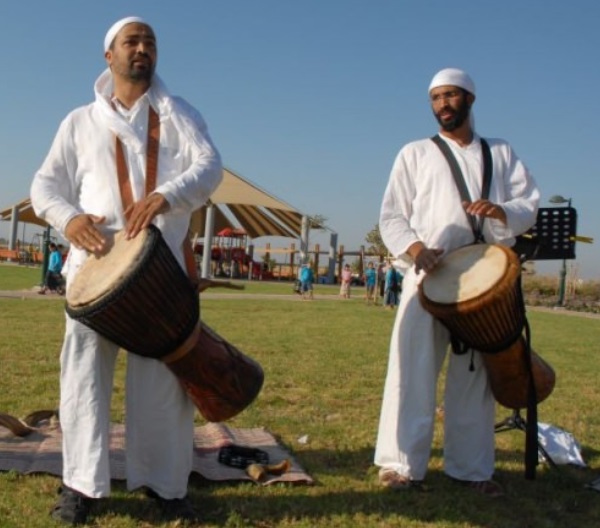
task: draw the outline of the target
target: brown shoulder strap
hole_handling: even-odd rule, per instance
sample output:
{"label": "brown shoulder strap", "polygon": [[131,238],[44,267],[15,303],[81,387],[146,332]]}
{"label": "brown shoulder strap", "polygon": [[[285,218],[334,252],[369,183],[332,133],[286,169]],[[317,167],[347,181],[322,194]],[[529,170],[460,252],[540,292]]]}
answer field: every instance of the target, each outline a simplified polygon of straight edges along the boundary
{"label": "brown shoulder strap", "polygon": [[[148,119],[148,129],[146,155],[146,168],[145,195],[147,196],[153,192],[156,187],[157,177],[160,134],[160,120],[156,111],[150,105]],[[116,135],[116,157],[117,173],[122,203],[124,212],[133,202],[133,195],[127,165],[125,159],[122,143]],[[195,284],[199,280],[198,276],[195,259],[191,245],[187,239],[183,242],[183,248],[185,264],[188,275]]]}
{"label": "brown shoulder strap", "polygon": [[195,258],[192,246],[187,236],[186,237],[183,243],[183,250],[185,266],[188,276],[193,283],[198,283],[200,278],[198,272]]}
{"label": "brown shoulder strap", "polygon": [[[151,105],[149,107],[147,144],[146,153],[146,169],[145,192],[146,196],[153,192],[156,186],[157,176],[159,146],[160,132],[160,120],[158,115]],[[124,212],[133,202],[133,194],[122,143],[117,135],[116,138],[116,157],[117,173],[121,198]]]}
{"label": "brown shoulder strap", "polygon": [[133,202],[133,195],[123,149],[122,143],[117,135],[115,135],[116,141],[116,160],[117,172],[119,187],[123,209],[125,211]]}

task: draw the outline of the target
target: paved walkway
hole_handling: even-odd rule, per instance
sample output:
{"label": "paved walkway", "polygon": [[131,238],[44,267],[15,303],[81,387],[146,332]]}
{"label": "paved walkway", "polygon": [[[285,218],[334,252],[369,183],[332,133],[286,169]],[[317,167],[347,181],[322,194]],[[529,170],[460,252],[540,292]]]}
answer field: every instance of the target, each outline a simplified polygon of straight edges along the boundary
{"label": "paved walkway", "polygon": [[[266,294],[244,293],[218,293],[211,291],[201,293],[201,298],[208,299],[246,299],[250,298],[257,299],[282,300],[293,300],[302,301],[302,297],[297,294]],[[13,298],[28,299],[51,300],[64,300],[64,297],[54,293],[49,293],[45,295],[38,294],[38,287],[28,290],[18,290],[0,291],[0,298]],[[588,318],[595,319],[600,319],[600,313],[594,313],[568,310],[568,309],[556,307],[527,306],[528,311],[533,311]],[[314,294],[315,300],[327,300],[334,301],[343,300],[336,294],[322,295]],[[363,300],[361,296],[355,296],[354,300]]]}
{"label": "paved walkway", "polygon": [[[201,298],[206,299],[247,299],[251,298],[256,299],[285,300],[293,300],[302,301],[302,297],[297,294],[272,294],[250,293],[225,293],[210,291],[206,291],[201,294]],[[0,291],[0,298],[40,299],[41,300],[65,300],[65,297],[54,293],[48,293],[44,295],[38,294],[38,287],[30,290],[18,290]],[[322,295],[314,294],[315,300],[343,300],[337,295],[330,294],[328,295]],[[354,300],[362,299],[363,298],[355,295]]]}

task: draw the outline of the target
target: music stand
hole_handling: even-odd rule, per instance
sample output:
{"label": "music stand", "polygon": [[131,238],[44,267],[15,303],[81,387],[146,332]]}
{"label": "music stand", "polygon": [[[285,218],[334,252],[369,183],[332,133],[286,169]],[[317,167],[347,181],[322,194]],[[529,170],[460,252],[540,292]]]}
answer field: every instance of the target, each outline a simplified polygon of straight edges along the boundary
{"label": "music stand", "polygon": [[[518,237],[513,249],[518,254],[522,264],[528,260],[558,260],[575,259],[575,252],[577,213],[573,207],[552,207],[550,208],[539,208],[535,225],[522,235]],[[503,420],[495,424],[495,432],[498,433],[514,429],[527,432],[527,423],[520,413],[520,409],[513,409],[513,413]],[[553,468],[557,468],[556,464],[541,444],[538,437],[536,441],[538,450]]]}
{"label": "music stand", "polygon": [[576,259],[575,250],[577,219],[577,211],[571,207],[554,207],[550,208],[539,208],[536,221],[533,227],[523,234],[517,237],[513,249],[520,257],[522,261],[527,260],[559,260]]}
{"label": "music stand", "polygon": [[[513,430],[519,430],[526,433],[527,427],[527,423],[520,413],[520,409],[514,409],[511,415],[500,422],[495,424],[495,433]],[[541,443],[538,436],[537,441],[537,448],[544,458],[552,467],[557,468],[556,464],[547,452]]]}

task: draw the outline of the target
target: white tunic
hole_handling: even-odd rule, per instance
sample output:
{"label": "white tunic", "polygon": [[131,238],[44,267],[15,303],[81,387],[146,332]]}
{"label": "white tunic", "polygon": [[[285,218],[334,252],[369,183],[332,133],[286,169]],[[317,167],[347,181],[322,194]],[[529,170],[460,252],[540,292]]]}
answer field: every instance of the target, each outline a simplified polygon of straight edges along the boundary
{"label": "white tunic", "polygon": [[[77,214],[88,213],[106,217],[106,222],[98,227],[103,231],[116,231],[124,226],[123,208],[118,185],[115,156],[115,131],[122,140],[135,200],[141,199],[144,187],[146,163],[147,117],[150,103],[158,113],[161,123],[156,192],[163,194],[170,204],[170,211],[156,217],[154,221],[179,262],[183,265],[182,243],[187,235],[191,212],[205,202],[222,179],[222,168],[219,154],[213,145],[200,114],[183,100],[170,97],[157,76],[148,92],[128,112],[118,113],[109,105],[112,89],[110,73],[105,72],[96,83],[96,102],[72,111],[61,124],[48,155],[34,178],[31,189],[32,203],[37,214],[63,234],[68,222]],[[127,362],[126,419],[126,473],[129,490],[147,485],[165,499],[185,497],[192,461],[194,407],[175,376],[159,361],[129,354]],[[104,497],[110,493],[110,473],[108,464],[110,407],[114,368],[118,347],[82,324],[67,317],[65,338],[61,355],[61,395],[60,414],[63,437],[63,480],[66,485],[90,497]],[[86,256],[85,251],[71,248],[68,264],[67,283],[73,278]]]}
{"label": "white tunic", "polygon": [[[434,427],[436,403],[436,383],[448,348],[449,336],[445,328],[421,307],[416,289],[424,273],[416,275],[412,261],[405,251],[414,243],[420,241],[430,248],[440,248],[446,252],[473,242],[474,236],[448,164],[437,146],[429,139],[409,143],[399,153],[394,163],[382,203],[379,226],[383,240],[391,253],[398,258],[405,275],[400,303],[393,330],[375,457],[375,463],[382,467],[391,468],[415,480],[423,479],[427,470]],[[494,401],[479,354],[473,354],[475,372],[468,371],[471,355],[450,355],[444,398],[444,471],[452,477],[464,480],[486,480],[492,477],[494,469]],[[511,245],[516,237],[535,223],[539,194],[533,178],[508,144],[504,140],[488,139],[493,159],[493,173],[489,200],[503,206],[507,219],[506,226],[497,220],[485,219],[483,231],[486,242]],[[463,148],[451,140],[447,140],[458,162],[473,201],[480,198],[483,167],[480,139],[476,135],[471,144]]]}
{"label": "white tunic", "polygon": [[[141,116],[131,123],[111,107],[110,100],[112,89],[109,72],[104,72],[96,83],[96,101],[73,111],[62,122],[47,157],[36,174],[31,189],[32,203],[36,213],[63,234],[66,226],[73,217],[83,212],[107,217],[105,223],[100,226],[100,230],[115,231],[124,227],[123,210],[116,172],[115,149],[115,131],[119,135],[124,147],[135,199],[139,200],[144,187],[146,163],[147,106],[149,102],[159,114],[161,124],[156,191],[164,196],[170,204],[168,215],[158,215],[154,222],[161,231],[167,243],[182,264],[181,245],[187,234],[191,212],[204,204],[222,179],[222,169],[220,157],[209,136],[202,116],[183,99],[169,96],[157,75],[150,89],[136,105]],[[72,248],[68,257],[79,264],[86,257],[85,251]]]}

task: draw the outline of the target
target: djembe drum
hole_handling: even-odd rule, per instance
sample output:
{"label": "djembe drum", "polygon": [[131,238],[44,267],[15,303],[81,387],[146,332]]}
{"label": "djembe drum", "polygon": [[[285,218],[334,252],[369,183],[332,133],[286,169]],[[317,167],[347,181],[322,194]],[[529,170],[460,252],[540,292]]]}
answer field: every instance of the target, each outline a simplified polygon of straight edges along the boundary
{"label": "djembe drum", "polygon": [[426,275],[419,285],[419,297],[424,308],[442,322],[452,334],[468,347],[482,352],[482,360],[488,372],[491,388],[497,402],[509,408],[516,409],[526,407],[530,375],[529,371],[527,353],[531,353],[531,370],[538,404],[550,395],[555,385],[555,372],[534,350],[528,350],[528,344],[522,335],[526,320],[520,284],[521,265],[517,256],[511,249],[499,245],[477,244],[460,248],[447,254],[434,271]]}
{"label": "djembe drum", "polygon": [[66,309],[69,316],[91,328],[129,352],[163,361],[177,377],[204,418],[213,422],[224,421],[236,415],[248,406],[260,392],[264,379],[263,371],[259,364],[238,350],[201,321],[198,293],[170,250],[158,229],[152,225],[128,241],[122,232],[116,233],[111,249],[102,256],[89,255],[67,290]]}

